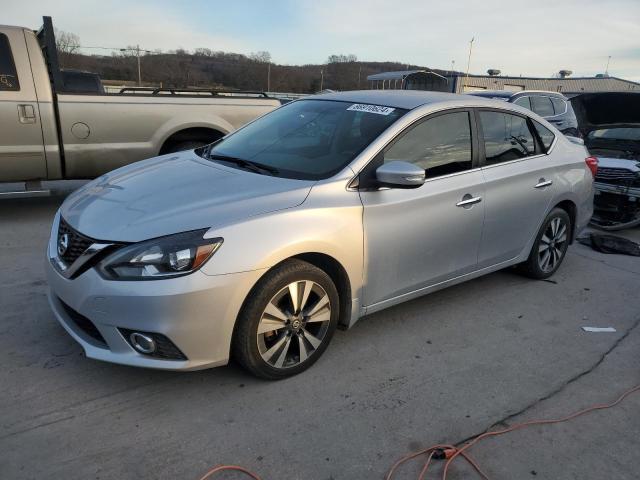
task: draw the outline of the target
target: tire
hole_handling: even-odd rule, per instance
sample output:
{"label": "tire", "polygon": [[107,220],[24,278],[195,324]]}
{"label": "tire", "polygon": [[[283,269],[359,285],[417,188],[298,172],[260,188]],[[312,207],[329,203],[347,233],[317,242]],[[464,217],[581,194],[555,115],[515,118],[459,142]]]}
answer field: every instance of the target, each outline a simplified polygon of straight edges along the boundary
{"label": "tire", "polygon": [[166,154],[180,152],[180,151],[191,150],[201,147],[209,143],[205,141],[193,140],[185,141],[175,143],[168,146],[165,152]]}
{"label": "tire", "polygon": [[256,284],[247,297],[236,322],[232,343],[232,356],[247,370],[256,376],[271,380],[281,379],[301,373],[315,363],[326,349],[335,331],[339,316],[339,295],[331,278],[322,270],[302,260],[288,260],[269,272]]}
{"label": "tire", "polygon": [[527,260],[519,266],[522,273],[527,276],[534,279],[544,279],[548,278],[554,274],[560,266],[565,256],[570,240],[572,229],[571,219],[566,211],[559,208],[554,208],[548,215],[542,225],[536,237],[529,256]]}

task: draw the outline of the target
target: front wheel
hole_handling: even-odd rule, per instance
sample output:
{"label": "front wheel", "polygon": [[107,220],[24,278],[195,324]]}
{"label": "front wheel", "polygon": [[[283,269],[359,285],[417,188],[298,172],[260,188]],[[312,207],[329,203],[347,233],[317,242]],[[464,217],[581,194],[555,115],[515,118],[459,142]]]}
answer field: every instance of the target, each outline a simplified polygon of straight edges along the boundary
{"label": "front wheel", "polygon": [[535,279],[546,279],[555,273],[564,259],[570,240],[570,233],[572,228],[571,219],[565,210],[558,208],[554,208],[549,214],[545,220],[538,233],[527,261],[521,264],[521,271],[526,275]]}
{"label": "front wheel", "polygon": [[234,358],[254,375],[273,380],[288,377],[306,370],[317,360],[327,347],[337,326],[339,313],[338,293],[330,277],[323,271],[309,263],[298,260],[290,260],[266,274],[250,292],[238,318],[232,345]]}

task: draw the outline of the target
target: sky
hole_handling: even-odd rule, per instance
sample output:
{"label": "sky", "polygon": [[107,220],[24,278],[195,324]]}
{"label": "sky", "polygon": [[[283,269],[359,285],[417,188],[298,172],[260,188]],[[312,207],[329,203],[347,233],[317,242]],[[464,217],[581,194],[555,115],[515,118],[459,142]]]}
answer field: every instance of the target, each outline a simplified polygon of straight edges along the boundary
{"label": "sky", "polygon": [[[562,0],[512,1],[346,0],[236,0],[232,2],[213,0],[168,1],[162,0],[74,0],[0,0],[0,23],[35,28],[40,27],[42,15],[51,15],[56,28],[78,34],[82,45],[91,46],[122,47],[139,44],[142,49],[167,51],[182,48],[189,50],[200,47],[242,53],[269,50],[274,63],[295,65],[324,63],[330,54],[354,54],[363,61],[394,61],[448,70],[455,61],[455,70],[466,71],[470,39],[474,39],[469,73],[483,74],[490,68],[500,69],[503,75],[551,76],[562,69],[573,70],[573,76],[590,76],[604,72],[610,55],[609,75],[640,82],[640,0]],[[101,50],[86,50],[88,54]]]}

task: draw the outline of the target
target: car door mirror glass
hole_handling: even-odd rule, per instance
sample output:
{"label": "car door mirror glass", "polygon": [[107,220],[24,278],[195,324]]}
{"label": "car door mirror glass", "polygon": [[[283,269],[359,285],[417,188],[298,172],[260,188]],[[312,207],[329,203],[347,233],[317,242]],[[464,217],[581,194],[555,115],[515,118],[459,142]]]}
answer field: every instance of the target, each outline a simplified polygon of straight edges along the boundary
{"label": "car door mirror glass", "polygon": [[394,160],[386,162],[376,170],[376,180],[383,186],[394,188],[416,188],[424,184],[425,180],[425,170],[411,163],[400,160]]}

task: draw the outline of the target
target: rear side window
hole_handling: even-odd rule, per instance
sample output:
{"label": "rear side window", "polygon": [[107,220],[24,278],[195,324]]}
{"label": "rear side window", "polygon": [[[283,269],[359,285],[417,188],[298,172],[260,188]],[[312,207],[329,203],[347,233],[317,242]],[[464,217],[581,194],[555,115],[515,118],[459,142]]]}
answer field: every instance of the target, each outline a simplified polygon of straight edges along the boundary
{"label": "rear side window", "polygon": [[405,134],[388,149],[384,155],[385,162],[400,160],[412,163],[425,169],[426,179],[472,169],[472,156],[469,112],[454,112],[437,116],[420,123]]}
{"label": "rear side window", "polygon": [[531,110],[531,108],[530,97],[526,96],[516,99],[513,103],[515,104],[528,109]]}
{"label": "rear side window", "polygon": [[566,113],[567,109],[567,106],[565,101],[559,98],[551,98],[551,101],[553,105],[554,109],[555,115],[560,115]]}
{"label": "rear side window", "polygon": [[486,165],[490,165],[518,159],[531,155],[535,153],[535,144],[533,136],[528,126],[526,119],[522,117],[506,113],[491,111],[481,111],[480,116],[484,140]]}
{"label": "rear side window", "polygon": [[547,128],[534,120],[532,120],[535,128],[539,136],[544,149],[544,153],[548,152],[555,138],[555,136],[552,131]]}
{"label": "rear side window", "polygon": [[0,91],[16,91],[20,89],[15,65],[11,51],[9,41],[5,34],[0,34]]}
{"label": "rear side window", "polygon": [[543,117],[554,116],[554,110],[550,97],[534,96],[531,98],[531,102],[532,110],[539,115]]}

